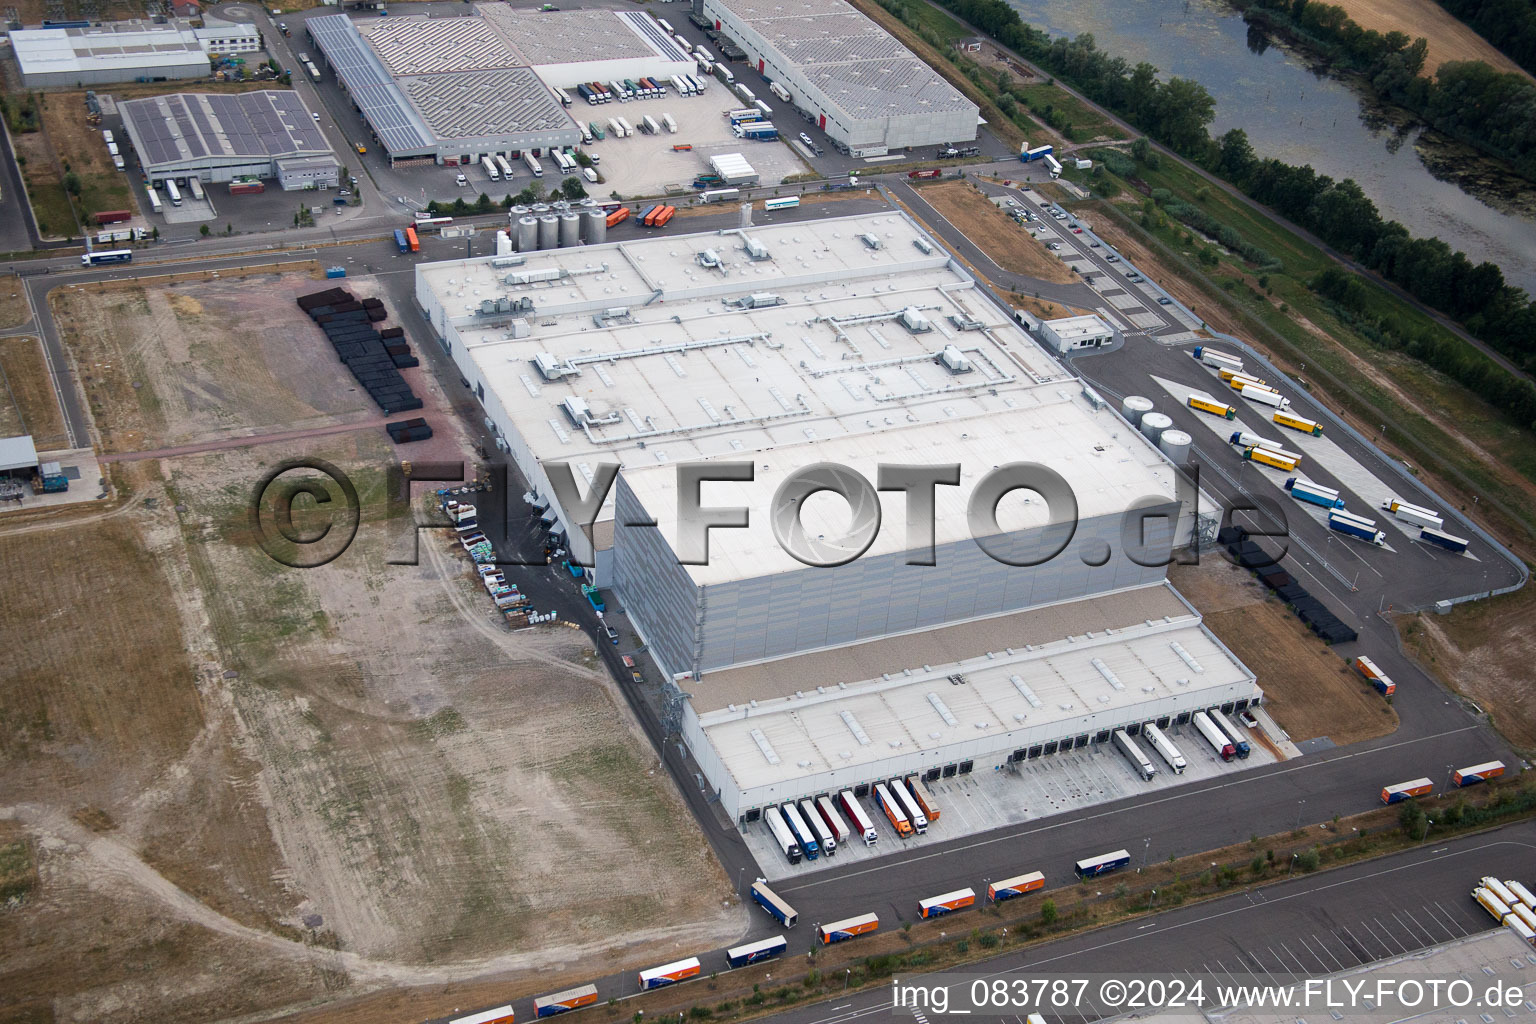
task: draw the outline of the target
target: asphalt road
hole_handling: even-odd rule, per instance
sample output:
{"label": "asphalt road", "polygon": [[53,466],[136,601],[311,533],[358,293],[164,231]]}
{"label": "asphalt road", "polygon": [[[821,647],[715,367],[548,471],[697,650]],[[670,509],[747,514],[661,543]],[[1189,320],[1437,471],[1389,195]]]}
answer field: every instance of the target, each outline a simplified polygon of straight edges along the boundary
{"label": "asphalt road", "polygon": [[[1124,923],[1002,955],[965,968],[964,974],[1006,978],[1075,977],[1087,973],[1120,975],[1190,971],[1219,975],[1236,974],[1324,976],[1489,929],[1492,918],[1467,896],[1477,877],[1530,878],[1536,869],[1536,823],[1528,822],[1442,844],[1427,843],[1408,852],[1312,876],[1302,876],[1260,888],[1248,888],[1220,899],[1131,919]],[[893,1011],[890,987],[881,986],[786,1011],[769,1018],[775,1024],[842,1024]],[[1089,1002],[1084,1008],[1090,1018],[1113,1016],[1119,1010]],[[951,918],[958,930],[971,926],[962,914]],[[903,975],[903,983],[922,984],[933,979]],[[951,1007],[959,1007],[963,985],[953,993]],[[801,935],[790,943],[792,953],[805,944]]]}

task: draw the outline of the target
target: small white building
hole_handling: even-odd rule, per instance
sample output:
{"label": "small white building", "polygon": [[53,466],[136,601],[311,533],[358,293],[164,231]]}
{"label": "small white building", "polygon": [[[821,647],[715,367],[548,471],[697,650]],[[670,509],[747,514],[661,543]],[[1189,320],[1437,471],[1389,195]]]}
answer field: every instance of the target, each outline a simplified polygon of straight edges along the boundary
{"label": "small white building", "polygon": [[1061,354],[1085,348],[1097,348],[1121,339],[1119,332],[1102,318],[1092,313],[1040,322],[1039,334],[1041,339],[1056,352]]}

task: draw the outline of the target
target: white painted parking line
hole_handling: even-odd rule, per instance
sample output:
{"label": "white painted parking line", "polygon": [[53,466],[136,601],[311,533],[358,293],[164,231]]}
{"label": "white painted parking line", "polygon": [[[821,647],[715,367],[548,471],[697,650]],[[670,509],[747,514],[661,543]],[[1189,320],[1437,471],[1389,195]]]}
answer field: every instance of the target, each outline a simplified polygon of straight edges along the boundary
{"label": "white painted parking line", "polygon": [[1436,900],[1433,905],[1439,910],[1441,914],[1449,923],[1452,928],[1454,937],[1463,937],[1469,932]]}
{"label": "white painted parking line", "polygon": [[1298,969],[1301,973],[1308,973],[1308,969],[1302,965],[1303,964],[1282,940],[1281,948],[1290,956],[1292,960],[1296,962]]}
{"label": "white painted parking line", "polygon": [[1362,922],[1375,936],[1386,935],[1387,939],[1382,941],[1384,946],[1389,946],[1387,940],[1398,947],[1398,952],[1407,953],[1408,947],[1402,943],[1401,939],[1376,918],[1372,918],[1370,923]]}
{"label": "white painted parking line", "polygon": [[1354,944],[1355,949],[1350,950],[1362,964],[1380,958],[1371,953],[1368,947],[1358,939],[1348,927],[1340,925],[1344,932]]}
{"label": "white painted parking line", "polygon": [[1397,911],[1392,911],[1392,915],[1405,929],[1411,933],[1415,931],[1424,935],[1428,944],[1434,944],[1436,940],[1413,915],[1404,908],[1401,913],[1407,915],[1409,920],[1413,922],[1411,926],[1404,922]]}
{"label": "white painted parking line", "polygon": [[[1344,966],[1333,954],[1319,936],[1314,934],[1313,939],[1317,941],[1319,947],[1328,956],[1339,971],[1344,970]],[[1318,961],[1324,971],[1329,971],[1328,963],[1312,948],[1312,944],[1306,941],[1305,936],[1298,939]]]}

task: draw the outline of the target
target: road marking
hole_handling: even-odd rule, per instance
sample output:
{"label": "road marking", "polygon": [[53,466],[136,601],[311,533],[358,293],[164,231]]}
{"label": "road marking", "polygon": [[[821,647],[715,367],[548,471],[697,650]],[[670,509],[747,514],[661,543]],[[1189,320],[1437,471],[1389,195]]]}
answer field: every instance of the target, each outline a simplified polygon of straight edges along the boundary
{"label": "road marking", "polygon": [[[1322,968],[1327,971],[1327,962],[1313,950],[1310,943],[1307,943],[1305,936],[1298,936],[1298,941],[1306,947],[1308,951],[1319,963]],[[1314,935],[1313,938],[1318,940],[1319,945],[1329,956],[1333,960],[1339,971],[1344,969],[1342,963],[1337,960],[1327,948],[1319,936]]]}
{"label": "road marking", "polygon": [[[1281,776],[1335,764],[1340,762],[1480,729],[1476,723],[1433,735],[1399,741],[1367,750],[1344,753],[1328,759],[1301,759],[1303,763],[1284,767],[1276,765],[1274,770],[1244,778],[1235,779],[1202,789],[1172,792],[1167,796],[1140,802],[1137,807],[1146,808],[1188,798],[1197,798],[1229,788],[1255,783]],[[901,860],[901,864],[914,864],[931,859],[1036,835],[1077,824],[1118,816],[1121,810],[1107,810],[1090,815],[999,834],[971,843]],[[799,892],[822,885],[840,883],[847,879],[886,870],[893,865],[884,864],[812,880],[787,887],[782,891]]]}

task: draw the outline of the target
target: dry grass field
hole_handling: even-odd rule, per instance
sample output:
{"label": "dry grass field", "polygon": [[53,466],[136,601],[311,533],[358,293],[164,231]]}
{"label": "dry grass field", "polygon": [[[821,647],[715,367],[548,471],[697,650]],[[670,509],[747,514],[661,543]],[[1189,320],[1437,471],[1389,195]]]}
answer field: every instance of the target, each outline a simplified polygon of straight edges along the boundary
{"label": "dry grass field", "polygon": [[138,210],[125,173],[115,169],[99,128],[86,124],[84,96],[84,91],[44,94],[42,99],[43,125],[55,153],[64,167],[80,178],[79,208],[86,214],[112,210]]}
{"label": "dry grass field", "polygon": [[14,274],[2,274],[0,278],[0,330],[10,329],[22,326],[32,317],[23,292],[20,278]]}
{"label": "dry grass field", "polygon": [[1529,76],[1521,67],[1474,31],[1432,0],[1330,0],[1343,8],[1351,19],[1364,28],[1381,32],[1402,31],[1412,38],[1424,37],[1429,42],[1423,74],[1430,75],[1443,63],[1450,61],[1483,61],[1498,70]]}
{"label": "dry grass field", "polygon": [[33,336],[0,338],[0,374],[4,388],[0,393],[0,436],[21,432],[30,433],[39,452],[68,447],[68,436],[40,342]]}
{"label": "dry grass field", "polygon": [[921,187],[919,191],[924,200],[973,241],[1004,270],[1057,283],[1072,283],[1078,280],[1068,267],[1029,234],[1027,228],[1019,225],[967,182],[946,182],[942,184]]}
{"label": "dry grass field", "polygon": [[[459,1004],[463,982],[539,990],[575,962],[599,974],[739,937],[746,919],[700,833],[582,633],[560,628],[511,633],[492,611],[461,552],[439,535],[423,534],[420,566],[389,566],[393,525],[380,513],[383,467],[396,455],[382,431],[372,428],[298,441],[118,464],[112,471],[125,501],[115,511],[0,526],[0,556],[14,585],[0,595],[0,619],[8,635],[32,637],[0,670],[0,884],[23,891],[0,925],[0,1021],[181,1023],[285,1013],[387,991],[435,1016]],[[227,279],[56,296],[55,311],[85,311],[70,335],[96,411],[121,416],[124,428],[104,431],[117,444],[235,435],[259,428],[328,423],[355,401],[351,383],[290,300],[313,281],[296,274],[235,288]],[[318,570],[283,569],[259,551],[246,514],[254,482],[280,458],[321,457],[351,474],[366,505],[359,537],[341,558]],[[447,450],[467,450],[433,382],[418,382]],[[186,333],[221,317],[244,327]],[[595,874],[618,884],[584,885]]]}
{"label": "dry grass field", "polygon": [[1205,623],[1258,677],[1267,708],[1296,743],[1325,735],[1340,747],[1396,731],[1399,716],[1343,660],[1321,643],[1275,598],[1251,574],[1216,555],[1206,555],[1198,566],[1172,566],[1168,577],[1205,617]]}

